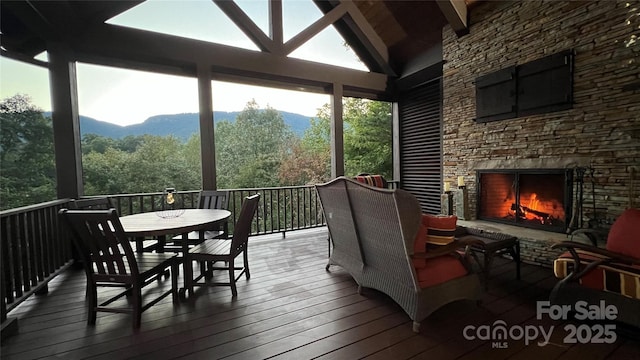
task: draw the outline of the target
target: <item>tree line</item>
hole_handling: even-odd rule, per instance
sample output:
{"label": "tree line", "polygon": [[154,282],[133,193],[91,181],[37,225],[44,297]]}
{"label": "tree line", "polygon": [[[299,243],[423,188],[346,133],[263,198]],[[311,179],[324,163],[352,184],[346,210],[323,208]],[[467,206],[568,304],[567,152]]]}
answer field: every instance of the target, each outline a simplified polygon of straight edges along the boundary
{"label": "tree line", "polygon": [[[250,101],[234,121],[223,121],[216,124],[215,133],[217,185],[219,189],[259,188],[320,183],[330,179],[330,108],[328,104],[321,108],[302,137],[296,136],[277,110],[268,107],[263,111],[255,101]],[[128,136],[121,139],[109,138],[94,134],[86,134],[82,139],[81,145],[85,195],[98,195],[155,192],[170,186],[180,190],[198,190],[202,184],[199,134],[194,134],[185,142],[173,136]],[[42,110],[33,105],[27,95],[18,94],[0,101],[0,205],[3,210],[56,199],[52,123],[51,118],[44,116]],[[381,174],[390,180],[392,170],[391,107],[389,103],[350,98],[344,100],[344,134],[345,174],[351,176],[364,172]]]}

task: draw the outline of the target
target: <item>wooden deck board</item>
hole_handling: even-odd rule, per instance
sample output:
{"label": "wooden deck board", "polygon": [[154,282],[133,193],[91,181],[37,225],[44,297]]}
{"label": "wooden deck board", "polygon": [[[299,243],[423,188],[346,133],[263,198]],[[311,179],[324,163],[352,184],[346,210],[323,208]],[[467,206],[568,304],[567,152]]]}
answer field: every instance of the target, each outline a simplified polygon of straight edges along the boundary
{"label": "wooden deck board", "polygon": [[[96,326],[87,326],[84,273],[80,270],[69,270],[53,280],[48,295],[33,296],[11,313],[19,319],[20,334],[3,341],[1,351],[3,359],[150,359],[312,359],[533,359],[640,359],[640,343],[635,330],[619,335],[615,344],[568,345],[562,343],[564,322],[535,318],[535,301],[547,299],[550,290],[556,282],[550,269],[522,264],[522,280],[516,280],[513,262],[498,257],[492,267],[488,291],[484,293],[480,306],[471,301],[459,301],[442,307],[423,322],[420,334],[412,333],[410,320],[400,307],[383,294],[373,289],[365,289],[363,296],[356,293],[357,283],[337,265],[326,273],[326,229],[288,233],[286,238],[276,235],[252,238],[249,247],[251,279],[238,281],[238,298],[232,299],[229,287],[198,288],[194,297],[175,306],[168,297],[142,314],[142,327],[134,332],[128,315],[99,313]],[[555,326],[551,343],[543,347],[510,340],[507,349],[495,349],[489,340],[466,340],[463,335],[464,326],[493,325],[498,319],[512,325]],[[170,280],[160,281],[161,286],[169,286]]]}

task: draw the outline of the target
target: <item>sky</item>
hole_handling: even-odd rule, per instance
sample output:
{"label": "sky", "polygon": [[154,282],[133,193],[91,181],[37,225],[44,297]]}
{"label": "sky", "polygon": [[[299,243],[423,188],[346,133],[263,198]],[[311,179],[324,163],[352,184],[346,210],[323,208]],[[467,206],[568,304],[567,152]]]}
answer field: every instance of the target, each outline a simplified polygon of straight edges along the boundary
{"label": "sky", "polygon": [[[124,126],[139,123],[154,115],[198,112],[197,79],[98,66],[79,62],[77,68],[79,107],[80,115]],[[149,0],[106,22],[115,24],[245,48],[257,51],[257,47],[232,23],[211,0]],[[240,111],[253,98],[261,108],[269,106],[278,110],[297,113],[311,117],[317,115],[317,109],[331,100],[327,95],[212,81],[213,107],[215,111]],[[0,57],[0,98],[4,99],[17,93],[28,94],[35,105],[46,111],[51,111],[48,72],[43,68]],[[352,51],[343,45],[344,41],[333,27],[324,30],[291,54],[292,57],[368,71]],[[285,42],[319,18],[322,14],[310,0],[283,0],[283,29]],[[263,0],[236,0],[236,4],[268,35],[268,11],[267,2]],[[46,60],[46,54],[41,54],[37,59]]]}

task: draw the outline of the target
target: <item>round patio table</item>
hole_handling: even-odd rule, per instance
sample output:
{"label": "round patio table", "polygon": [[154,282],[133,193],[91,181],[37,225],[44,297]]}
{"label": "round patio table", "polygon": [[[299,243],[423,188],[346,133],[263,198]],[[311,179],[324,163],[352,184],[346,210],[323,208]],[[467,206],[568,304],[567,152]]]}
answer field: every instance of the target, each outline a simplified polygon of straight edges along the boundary
{"label": "round patio table", "polygon": [[[164,252],[164,247],[166,240],[166,236],[181,234],[185,237],[185,241],[182,241],[182,247],[181,251],[183,256],[188,253],[189,248],[187,238],[189,232],[209,229],[214,225],[227,220],[230,216],[231,212],[227,210],[217,209],[185,209],[181,216],[165,218],[159,216],[166,214],[161,211],[142,213],[120,217],[120,221],[126,234],[131,238],[140,239],[135,241],[140,241],[145,237],[157,237],[158,241],[156,248],[156,252]],[[185,289],[192,293],[192,289],[186,289],[187,279],[193,279],[193,270],[190,263],[183,262]],[[138,252],[142,250],[142,245],[137,247]],[[182,290],[180,294],[185,294]]]}

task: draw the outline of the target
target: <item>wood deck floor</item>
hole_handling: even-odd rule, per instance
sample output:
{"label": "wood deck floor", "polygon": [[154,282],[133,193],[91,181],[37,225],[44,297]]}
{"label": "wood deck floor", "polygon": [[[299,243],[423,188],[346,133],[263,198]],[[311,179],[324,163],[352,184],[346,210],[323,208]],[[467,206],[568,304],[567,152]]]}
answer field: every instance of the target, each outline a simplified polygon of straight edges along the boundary
{"label": "wood deck floor", "polygon": [[[20,333],[3,341],[1,349],[1,359],[154,359],[313,359],[571,359],[640,359],[640,342],[635,330],[620,332],[614,344],[591,344],[572,346],[563,344],[564,324],[547,319],[536,320],[535,300],[546,300],[555,280],[550,269],[523,264],[521,281],[515,280],[514,264],[506,259],[496,259],[489,287],[480,306],[471,301],[460,301],[443,307],[424,321],[419,334],[413,333],[410,319],[392,300],[377,291],[366,288],[362,296],[356,293],[357,286],[350,276],[336,265],[327,273],[324,268],[327,254],[326,229],[288,233],[286,238],[276,235],[250,238],[251,279],[238,281],[239,296],[233,301],[229,287],[201,288],[192,299],[174,306],[169,297],[143,313],[141,330],[133,331],[129,315],[99,313],[96,326],[87,326],[84,292],[85,280],[82,270],[70,270],[53,280],[48,295],[32,297],[9,315],[19,317]],[[508,327],[532,325],[554,329],[550,345],[538,346],[536,341],[525,346],[524,340],[508,340],[506,349],[494,349],[490,341],[466,340],[462,330],[468,325],[491,325],[498,320],[504,321]]]}

